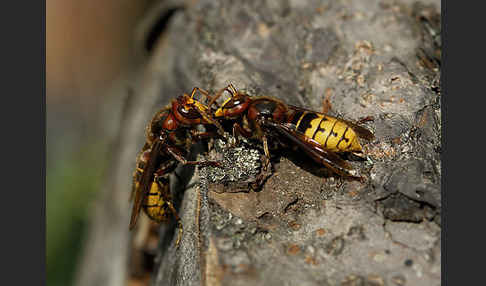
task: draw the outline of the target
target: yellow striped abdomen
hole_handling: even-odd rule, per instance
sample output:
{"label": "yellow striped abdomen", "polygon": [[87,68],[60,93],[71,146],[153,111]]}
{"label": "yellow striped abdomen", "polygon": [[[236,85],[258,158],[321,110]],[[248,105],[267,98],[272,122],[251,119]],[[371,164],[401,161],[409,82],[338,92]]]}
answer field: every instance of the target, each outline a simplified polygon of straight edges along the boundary
{"label": "yellow striped abdomen", "polygon": [[359,152],[363,150],[358,140],[358,136],[351,127],[344,122],[339,120],[339,119],[315,112],[304,112],[300,111],[295,113],[292,121],[297,131],[302,133],[307,137],[317,142],[326,150],[334,152]]}
{"label": "yellow striped abdomen", "polygon": [[143,208],[146,214],[153,220],[158,222],[162,222],[167,220],[169,215],[167,201],[170,200],[170,192],[169,183],[165,184],[154,181],[151,185],[150,191],[145,198],[143,204]]}

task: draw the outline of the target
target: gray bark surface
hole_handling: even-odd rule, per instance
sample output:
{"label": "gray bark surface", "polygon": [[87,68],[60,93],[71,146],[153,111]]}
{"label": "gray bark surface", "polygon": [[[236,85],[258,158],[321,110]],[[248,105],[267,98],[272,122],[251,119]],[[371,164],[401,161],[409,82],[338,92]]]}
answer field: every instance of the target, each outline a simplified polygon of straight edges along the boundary
{"label": "gray bark surface", "polygon": [[273,173],[259,192],[250,190],[245,186],[259,172],[261,148],[246,144],[233,149],[217,145],[201,157],[223,160],[224,169],[197,168],[187,190],[177,188],[177,203],[185,230],[178,249],[174,245],[177,234],[173,226],[163,226],[151,285],[441,285],[441,188],[440,27],[440,1],[367,1],[357,0],[335,1],[245,1],[201,0],[187,5],[172,15],[163,38],[155,47],[149,63],[133,82],[134,93],[120,130],[119,147],[114,149],[114,175],[107,180],[106,196],[119,200],[115,206],[99,206],[97,217],[110,210],[117,213],[115,221],[98,222],[91,233],[104,232],[104,241],[93,233],[83,265],[90,265],[97,253],[100,261],[112,259],[117,252],[120,257],[113,262],[123,265],[110,272],[103,268],[82,270],[77,285],[119,285],[126,276],[127,251],[122,248],[129,243],[128,223],[129,211],[128,198],[136,154],[143,144],[143,129],[155,111],[183,92],[190,92],[194,86],[215,91],[230,83],[255,95],[271,95],[291,104],[318,111],[326,100],[331,104],[330,114],[352,120],[373,115],[374,121],[364,124],[374,132],[376,139],[364,145],[369,161],[350,161],[367,180],[363,183],[323,175],[313,163],[306,162],[300,152],[287,151],[275,156]]}

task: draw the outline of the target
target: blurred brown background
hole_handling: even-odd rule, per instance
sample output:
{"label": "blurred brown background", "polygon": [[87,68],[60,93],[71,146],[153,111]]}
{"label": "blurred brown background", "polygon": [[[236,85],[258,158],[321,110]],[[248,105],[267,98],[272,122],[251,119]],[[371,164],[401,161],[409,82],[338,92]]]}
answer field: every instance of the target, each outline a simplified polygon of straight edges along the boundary
{"label": "blurred brown background", "polygon": [[148,5],[154,1],[144,0],[131,1],[125,0],[81,1],[46,0],[46,45],[47,165],[47,277],[48,285],[71,285],[85,234],[88,212],[98,189],[102,175],[105,170],[109,131],[103,122],[109,115],[108,98],[118,96],[109,92],[120,78],[142,60],[135,55],[133,42],[135,29]]}

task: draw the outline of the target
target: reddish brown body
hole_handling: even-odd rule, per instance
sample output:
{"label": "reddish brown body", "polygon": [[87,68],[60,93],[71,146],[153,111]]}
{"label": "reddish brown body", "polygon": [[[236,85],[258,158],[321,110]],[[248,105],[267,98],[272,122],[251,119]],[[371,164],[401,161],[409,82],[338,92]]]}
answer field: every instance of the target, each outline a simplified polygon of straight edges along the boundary
{"label": "reddish brown body", "polygon": [[336,173],[346,177],[361,178],[347,173],[352,168],[348,163],[339,157],[336,153],[349,152],[358,153],[362,152],[358,137],[370,140],[374,138],[373,134],[368,130],[352,122],[294,106],[288,105],[274,97],[265,96],[251,97],[236,90],[234,86],[230,85],[220,91],[210,103],[210,108],[215,101],[225,90],[232,95],[214,112],[214,117],[219,120],[233,121],[232,131],[234,136],[240,134],[248,138],[252,138],[262,141],[266,157],[266,164],[269,164],[268,138],[272,137],[278,140],[285,138],[300,148],[308,155],[317,162],[324,165]]}
{"label": "reddish brown body", "polygon": [[187,161],[185,156],[193,142],[206,136],[212,136],[212,133],[201,133],[194,128],[200,124],[206,124],[210,127],[219,126],[211,121],[210,116],[205,113],[206,107],[192,98],[197,90],[204,94],[208,93],[198,88],[194,88],[191,96],[185,94],[172,101],[170,105],[158,111],[153,117],[146,130],[146,142],[137,160],[137,167],[134,173],[133,189],[134,201],[130,223],[131,230],[136,224],[139,213],[142,208],[151,219],[160,222],[167,220],[170,213],[174,216],[178,223],[180,232],[177,242],[179,242],[182,232],[182,225],[173,204],[169,188],[170,183],[169,176],[178,163],[197,165],[220,165],[216,162],[205,161],[207,162]]}

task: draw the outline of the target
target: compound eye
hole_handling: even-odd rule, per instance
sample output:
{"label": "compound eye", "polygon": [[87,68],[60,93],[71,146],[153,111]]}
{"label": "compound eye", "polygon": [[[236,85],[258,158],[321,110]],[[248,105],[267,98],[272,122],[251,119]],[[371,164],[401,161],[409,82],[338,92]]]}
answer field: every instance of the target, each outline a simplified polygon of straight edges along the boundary
{"label": "compound eye", "polygon": [[236,98],[234,98],[229,101],[224,107],[230,109],[236,107],[237,107],[246,103],[245,99],[240,97]]}
{"label": "compound eye", "polygon": [[200,114],[193,108],[188,108],[185,106],[180,106],[178,110],[180,114],[187,118],[191,119],[195,119],[200,118]]}
{"label": "compound eye", "polygon": [[235,105],[235,101],[231,100],[226,104],[224,106],[225,109],[230,109],[234,107]]}

